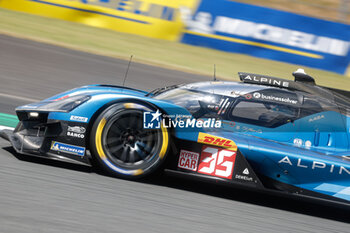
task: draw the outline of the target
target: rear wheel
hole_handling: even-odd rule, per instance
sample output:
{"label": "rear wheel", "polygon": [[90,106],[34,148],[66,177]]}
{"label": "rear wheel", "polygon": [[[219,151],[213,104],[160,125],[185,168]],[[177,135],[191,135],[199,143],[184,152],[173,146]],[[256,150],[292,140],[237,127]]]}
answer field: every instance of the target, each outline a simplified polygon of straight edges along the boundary
{"label": "rear wheel", "polygon": [[169,140],[168,130],[162,127],[151,129],[145,129],[143,123],[144,112],[157,112],[155,108],[144,104],[132,103],[118,103],[111,106],[102,112],[96,120],[91,131],[90,144],[91,150],[94,158],[104,170],[117,176],[129,179],[135,179],[144,177],[153,173],[160,167],[165,159],[168,150]]}

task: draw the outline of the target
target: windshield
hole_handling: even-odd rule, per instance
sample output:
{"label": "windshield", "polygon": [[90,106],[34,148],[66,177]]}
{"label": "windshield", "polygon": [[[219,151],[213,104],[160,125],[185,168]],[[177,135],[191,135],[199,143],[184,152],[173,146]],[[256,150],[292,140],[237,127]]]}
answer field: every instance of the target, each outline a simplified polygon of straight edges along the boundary
{"label": "windshield", "polygon": [[175,104],[183,107],[187,109],[192,115],[197,112],[201,109],[200,102],[213,103],[217,102],[217,97],[214,95],[184,88],[177,88],[175,89],[169,90],[158,95],[154,97],[156,99],[167,100]]}
{"label": "windshield", "polygon": [[293,106],[286,105],[274,103],[261,102],[243,101],[238,101],[235,105],[231,113],[231,120],[239,122],[257,125],[272,128],[282,125],[295,120],[298,116],[298,109]]}

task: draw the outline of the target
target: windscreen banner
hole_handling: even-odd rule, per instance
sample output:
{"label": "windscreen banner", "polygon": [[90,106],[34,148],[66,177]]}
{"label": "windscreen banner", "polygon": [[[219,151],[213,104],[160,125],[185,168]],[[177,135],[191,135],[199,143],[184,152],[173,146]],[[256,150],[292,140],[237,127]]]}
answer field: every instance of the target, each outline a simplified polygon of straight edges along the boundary
{"label": "windscreen banner", "polygon": [[174,41],[178,41],[181,37],[181,35],[184,25],[181,19],[180,8],[193,9],[197,7],[197,0],[0,0],[0,7],[39,15],[49,17],[61,19],[103,28],[115,30],[121,32],[162,39]]}
{"label": "windscreen banner", "polygon": [[188,44],[208,47],[229,52],[243,53],[258,57],[302,65],[344,74],[349,64],[350,58],[349,48],[350,30],[350,26],[344,24],[327,21],[295,14],[247,4],[239,3],[228,0],[202,0],[195,12],[188,8],[182,8],[182,16],[186,26],[183,36],[182,42]]}

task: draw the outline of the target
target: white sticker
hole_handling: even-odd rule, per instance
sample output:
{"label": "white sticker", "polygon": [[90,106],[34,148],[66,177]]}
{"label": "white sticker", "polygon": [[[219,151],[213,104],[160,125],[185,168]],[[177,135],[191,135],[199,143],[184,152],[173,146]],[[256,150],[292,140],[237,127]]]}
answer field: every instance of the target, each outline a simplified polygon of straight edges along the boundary
{"label": "white sticker", "polygon": [[70,118],[70,120],[74,121],[83,122],[88,122],[88,118],[86,117],[76,116],[72,115]]}
{"label": "white sticker", "polygon": [[196,171],[197,169],[198,162],[199,158],[199,153],[191,152],[192,151],[181,150],[179,158],[178,167],[181,168],[189,170]]}

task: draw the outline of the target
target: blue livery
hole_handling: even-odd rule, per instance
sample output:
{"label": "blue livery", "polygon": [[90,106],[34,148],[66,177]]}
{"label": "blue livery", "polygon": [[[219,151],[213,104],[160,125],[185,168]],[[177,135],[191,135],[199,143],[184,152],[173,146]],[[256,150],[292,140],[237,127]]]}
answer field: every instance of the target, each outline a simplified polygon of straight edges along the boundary
{"label": "blue livery", "polygon": [[350,201],[350,92],[318,86],[313,78],[300,69],[293,73],[295,81],[248,73],[239,73],[241,82],[218,81],[193,83],[159,88],[150,93],[130,88],[110,85],[92,85],[81,87],[62,93],[40,102],[18,107],[16,111],[20,122],[14,131],[2,130],[0,135],[9,140],[17,153],[32,155],[101,167],[108,173],[124,179],[140,179],[160,171],[194,178],[247,187],[259,190],[329,201],[348,205]]}

